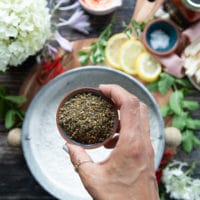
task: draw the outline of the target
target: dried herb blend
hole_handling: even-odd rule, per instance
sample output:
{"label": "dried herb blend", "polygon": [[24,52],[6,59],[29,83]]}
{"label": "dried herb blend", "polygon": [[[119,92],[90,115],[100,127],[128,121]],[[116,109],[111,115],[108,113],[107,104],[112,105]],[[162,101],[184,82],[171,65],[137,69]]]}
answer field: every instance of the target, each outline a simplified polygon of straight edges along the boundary
{"label": "dried herb blend", "polygon": [[103,142],[106,139],[113,133],[113,129],[115,124],[115,116],[114,105],[110,102],[100,96],[96,95],[91,92],[85,92],[76,95],[65,102],[59,111],[58,118],[59,123],[68,136],[73,140],[79,143],[84,144],[94,144]]}

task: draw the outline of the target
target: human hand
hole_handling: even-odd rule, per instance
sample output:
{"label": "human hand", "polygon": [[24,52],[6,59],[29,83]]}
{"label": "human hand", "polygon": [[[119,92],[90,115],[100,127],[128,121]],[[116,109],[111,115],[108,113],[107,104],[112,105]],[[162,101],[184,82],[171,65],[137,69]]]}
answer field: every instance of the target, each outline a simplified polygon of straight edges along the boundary
{"label": "human hand", "polygon": [[144,199],[153,200],[158,200],[159,198],[154,168],[154,154],[150,138],[150,132],[147,108],[145,104],[141,102],[134,96],[118,85],[102,85],[98,88],[108,97],[111,98],[120,111],[120,129],[119,138],[109,157],[102,162],[94,163],[91,158],[82,147],[71,144],[67,144],[71,161],[77,168],[76,170],[80,177],[83,184],[87,190],[95,200],[146,200]]}

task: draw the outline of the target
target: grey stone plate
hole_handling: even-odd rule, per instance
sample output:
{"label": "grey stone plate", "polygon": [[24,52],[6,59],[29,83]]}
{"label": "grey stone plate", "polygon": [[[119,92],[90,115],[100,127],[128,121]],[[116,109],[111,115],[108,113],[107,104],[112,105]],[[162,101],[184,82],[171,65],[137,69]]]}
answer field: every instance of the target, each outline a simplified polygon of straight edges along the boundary
{"label": "grey stone plate", "polygon": [[[74,170],[67,153],[62,150],[62,148],[65,142],[61,137],[56,126],[56,111],[59,103],[66,93],[78,87],[97,87],[101,84],[116,84],[120,85],[135,95],[141,100],[148,105],[150,124],[150,129],[151,139],[155,154],[155,168],[158,168],[164,149],[164,128],[163,121],[156,103],[152,96],[143,85],[133,78],[119,71],[100,66],[96,67],[88,66],[71,70],[57,77],[42,88],[33,99],[27,111],[22,131],[22,144],[25,157],[30,170],[35,178],[43,188],[58,199],[81,200],[87,200],[92,199],[83,186],[77,174]],[[108,156],[111,150],[107,150],[103,146],[94,150],[87,150],[88,152],[96,162],[103,160]]]}

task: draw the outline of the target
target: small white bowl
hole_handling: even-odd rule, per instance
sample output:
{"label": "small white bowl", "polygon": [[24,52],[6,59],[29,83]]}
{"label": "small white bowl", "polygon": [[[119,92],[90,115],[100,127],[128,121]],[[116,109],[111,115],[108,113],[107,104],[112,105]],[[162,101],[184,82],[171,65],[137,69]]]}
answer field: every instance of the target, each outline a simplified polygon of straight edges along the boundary
{"label": "small white bowl", "polygon": [[100,16],[102,15],[106,15],[111,13],[117,9],[122,6],[123,2],[122,0],[114,0],[107,6],[103,6],[97,7],[99,6],[94,7],[90,7],[85,0],[79,0],[79,1],[81,5],[87,12],[91,14]]}

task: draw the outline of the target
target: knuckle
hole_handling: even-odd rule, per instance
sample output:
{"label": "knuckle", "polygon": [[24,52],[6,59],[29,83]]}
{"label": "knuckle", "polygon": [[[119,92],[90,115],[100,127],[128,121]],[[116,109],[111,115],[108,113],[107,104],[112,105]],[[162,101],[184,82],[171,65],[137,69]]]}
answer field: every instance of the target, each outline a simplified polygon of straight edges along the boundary
{"label": "knuckle", "polygon": [[131,150],[129,146],[128,149],[129,149],[128,151],[124,151],[125,155],[125,157],[129,157],[134,158],[140,157],[142,152],[144,151],[144,143],[143,145],[142,141],[135,141],[135,142],[131,144],[131,148],[132,146]]}
{"label": "knuckle", "polygon": [[138,141],[136,142],[135,142],[133,151],[132,152],[133,156],[136,157],[140,156],[142,151],[144,150],[144,146],[142,141]]}
{"label": "knuckle", "polygon": [[124,100],[127,105],[129,105],[134,108],[137,107],[139,107],[139,104],[140,102],[138,98],[132,95],[129,95],[128,98],[126,96],[125,100]]}

